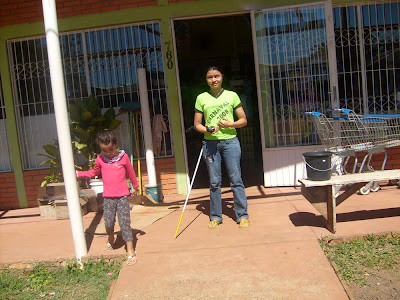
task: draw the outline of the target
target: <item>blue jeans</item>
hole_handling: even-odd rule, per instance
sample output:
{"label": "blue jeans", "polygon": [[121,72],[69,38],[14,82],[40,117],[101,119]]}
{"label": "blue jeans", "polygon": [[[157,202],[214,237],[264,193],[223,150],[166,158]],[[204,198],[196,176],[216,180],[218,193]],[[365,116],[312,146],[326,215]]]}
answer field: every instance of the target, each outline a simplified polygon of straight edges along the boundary
{"label": "blue jeans", "polygon": [[238,222],[243,218],[248,218],[247,207],[247,198],[245,192],[244,185],[241,176],[240,160],[241,156],[241,150],[240,143],[237,137],[225,140],[205,140],[203,147],[203,158],[207,166],[210,180],[210,220],[222,221],[221,185],[222,180],[221,169],[221,161],[224,160],[230,182],[230,186],[233,193],[234,206],[236,217],[236,221]]}

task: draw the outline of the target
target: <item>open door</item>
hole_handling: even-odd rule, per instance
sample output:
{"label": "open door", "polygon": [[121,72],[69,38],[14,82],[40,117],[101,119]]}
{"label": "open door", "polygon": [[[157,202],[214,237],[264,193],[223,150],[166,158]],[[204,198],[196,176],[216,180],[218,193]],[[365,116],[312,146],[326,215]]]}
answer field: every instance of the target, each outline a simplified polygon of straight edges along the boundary
{"label": "open door", "polygon": [[[248,125],[237,130],[242,150],[242,156],[241,163],[243,180],[246,187],[262,185],[263,181],[261,143],[257,93],[252,36],[252,27],[249,13],[239,13],[234,15],[204,16],[181,19],[173,21],[176,50],[176,64],[178,72],[178,82],[182,115],[182,126],[185,130],[185,147],[187,154],[187,165],[189,178],[192,178],[200,150],[202,146],[203,135],[192,129],[194,117],[194,108],[197,95],[209,89],[205,77],[207,68],[215,65],[222,68],[224,72],[223,87],[236,92],[240,98],[248,120]],[[209,180],[205,163],[201,160],[196,178],[193,189],[208,188]],[[222,163],[222,186],[229,187],[229,181]]]}
{"label": "open door", "polygon": [[335,45],[333,27],[332,7],[330,1],[326,1],[251,12],[256,74],[263,162],[264,186],[291,186],[298,185],[298,179],[304,178],[305,168],[303,164],[302,153],[320,149],[318,137],[310,122],[302,115],[302,111],[314,111],[325,112],[327,108],[338,108],[337,93],[337,75]]}

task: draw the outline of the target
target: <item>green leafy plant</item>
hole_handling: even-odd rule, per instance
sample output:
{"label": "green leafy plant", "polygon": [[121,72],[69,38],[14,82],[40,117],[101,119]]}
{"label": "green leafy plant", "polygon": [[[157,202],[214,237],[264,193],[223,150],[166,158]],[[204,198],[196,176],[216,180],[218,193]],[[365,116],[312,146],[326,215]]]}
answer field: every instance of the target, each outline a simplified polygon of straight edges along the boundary
{"label": "green leafy plant", "polygon": [[49,158],[48,159],[40,164],[41,165],[49,164],[50,168],[50,175],[46,176],[44,181],[41,184],[42,187],[50,183],[63,182],[62,164],[61,161],[59,145],[58,140],[54,139],[52,144],[48,144],[43,146],[43,148],[47,154],[36,154],[39,156],[43,156],[47,158]]}
{"label": "green leafy plant", "polygon": [[89,160],[89,168],[93,168],[96,157],[101,152],[96,142],[97,133],[102,130],[115,130],[123,122],[116,119],[117,115],[115,113],[114,108],[110,108],[103,114],[97,100],[94,95],[90,95],[87,100],[75,100],[70,106],[69,112],[72,123],[70,127],[73,143],[78,152],[84,155]]}
{"label": "green leafy plant", "polygon": [[[100,151],[96,141],[97,133],[102,130],[115,130],[123,121],[117,120],[114,108],[110,108],[103,113],[96,98],[91,94],[87,100],[76,100],[70,104],[70,118],[72,122],[70,125],[72,144],[74,155],[77,153],[83,154],[88,160],[88,167],[93,168],[95,160]],[[42,146],[47,154],[38,154],[38,156],[43,156],[48,159],[40,164],[43,165],[49,164],[50,168],[50,173],[41,184],[42,187],[50,183],[55,183],[64,181],[58,140],[54,139],[54,143]],[[76,169],[84,169],[80,166],[74,165]]]}
{"label": "green leafy plant", "polygon": [[[40,164],[41,165],[49,164],[50,168],[50,175],[46,176],[44,181],[42,181],[41,186],[42,187],[50,183],[56,183],[64,181],[62,169],[62,165],[60,152],[59,143],[57,139],[53,139],[53,144],[49,144],[42,146],[46,153],[47,154],[36,154],[39,156],[43,156],[48,159]],[[75,165],[75,168],[80,169],[82,168],[79,166]]]}

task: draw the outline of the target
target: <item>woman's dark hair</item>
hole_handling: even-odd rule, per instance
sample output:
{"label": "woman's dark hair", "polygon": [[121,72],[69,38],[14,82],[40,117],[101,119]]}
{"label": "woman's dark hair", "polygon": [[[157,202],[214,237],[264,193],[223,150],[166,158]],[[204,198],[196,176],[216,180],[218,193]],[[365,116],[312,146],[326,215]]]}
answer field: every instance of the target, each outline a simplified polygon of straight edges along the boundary
{"label": "woman's dark hair", "polygon": [[113,144],[117,144],[118,140],[118,138],[116,134],[111,130],[101,130],[103,131],[99,131],[96,138],[96,143],[99,144],[107,145],[111,143]]}
{"label": "woman's dark hair", "polygon": [[219,71],[223,76],[224,74],[224,73],[221,67],[217,66],[210,66],[207,70],[207,72],[206,73],[212,70]]}

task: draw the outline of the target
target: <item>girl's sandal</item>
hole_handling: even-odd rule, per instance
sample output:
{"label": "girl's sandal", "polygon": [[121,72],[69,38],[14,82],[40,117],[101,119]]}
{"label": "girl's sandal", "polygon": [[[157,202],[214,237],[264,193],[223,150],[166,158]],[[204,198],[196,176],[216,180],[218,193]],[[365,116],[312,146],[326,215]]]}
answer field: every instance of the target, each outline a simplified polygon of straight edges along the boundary
{"label": "girl's sandal", "polygon": [[108,243],[107,242],[106,249],[104,250],[108,251],[112,251],[113,249],[113,248],[112,244]]}
{"label": "girl's sandal", "polygon": [[249,220],[246,218],[244,218],[240,220],[239,224],[239,228],[241,229],[248,228],[249,224]]}
{"label": "girl's sandal", "polygon": [[128,256],[127,260],[127,264],[128,266],[136,264],[137,260],[137,256],[135,251],[135,254],[132,256]]}
{"label": "girl's sandal", "polygon": [[219,225],[223,223],[222,222],[217,220],[213,220],[209,222],[208,228],[210,229],[214,229],[218,228]]}

